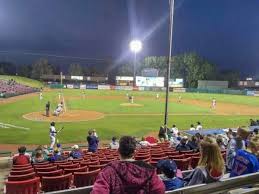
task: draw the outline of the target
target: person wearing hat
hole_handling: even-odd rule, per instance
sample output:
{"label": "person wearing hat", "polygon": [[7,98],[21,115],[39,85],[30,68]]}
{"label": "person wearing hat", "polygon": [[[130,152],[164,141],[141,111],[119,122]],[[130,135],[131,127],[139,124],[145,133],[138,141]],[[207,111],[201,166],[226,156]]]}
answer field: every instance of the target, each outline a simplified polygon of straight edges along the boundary
{"label": "person wearing hat", "polygon": [[168,160],[160,160],[157,165],[157,168],[162,171],[162,176],[160,177],[162,180],[166,188],[166,191],[173,190],[180,188],[184,186],[184,181],[176,176],[177,171],[177,167],[176,163],[172,160],[166,159]]}
{"label": "person wearing hat", "polygon": [[81,156],[83,156],[81,151],[78,145],[74,145],[73,147],[72,145],[72,151],[70,153],[70,157],[74,158],[72,159],[78,159],[83,157]]}
{"label": "person wearing hat", "polygon": [[187,151],[191,150],[190,146],[188,144],[188,138],[189,137],[185,136],[180,140],[180,144],[177,145],[176,148],[177,151]]}
{"label": "person wearing hat", "polygon": [[50,124],[50,128],[49,133],[51,145],[50,143],[50,149],[53,149],[54,146],[56,141],[56,136],[57,132],[55,128],[55,122],[51,122]]}

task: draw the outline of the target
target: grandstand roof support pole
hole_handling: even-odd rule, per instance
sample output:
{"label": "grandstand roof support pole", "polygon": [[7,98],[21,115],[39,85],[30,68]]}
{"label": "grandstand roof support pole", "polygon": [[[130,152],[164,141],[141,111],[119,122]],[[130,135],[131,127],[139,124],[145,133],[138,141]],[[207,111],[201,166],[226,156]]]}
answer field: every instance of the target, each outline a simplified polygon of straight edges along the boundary
{"label": "grandstand roof support pole", "polygon": [[166,86],[166,96],[165,107],[164,124],[166,127],[168,124],[168,108],[169,90],[170,72],[171,70],[172,54],[172,50],[173,32],[173,28],[174,10],[174,0],[169,0],[169,52],[167,68]]}

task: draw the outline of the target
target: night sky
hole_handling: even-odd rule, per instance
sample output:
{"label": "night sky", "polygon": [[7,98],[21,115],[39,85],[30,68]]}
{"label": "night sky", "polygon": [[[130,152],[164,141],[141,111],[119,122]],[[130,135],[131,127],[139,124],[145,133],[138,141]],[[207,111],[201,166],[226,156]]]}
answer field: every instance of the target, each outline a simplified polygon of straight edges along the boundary
{"label": "night sky", "polygon": [[[0,60],[9,60],[20,64],[25,63],[32,63],[41,56],[35,55],[26,55],[20,53],[38,53],[65,56],[79,57],[82,59],[49,57],[50,61],[54,63],[69,63],[73,62],[90,63],[83,58],[112,58],[117,65],[131,59],[128,47],[129,41],[136,36],[143,41],[144,47],[139,57],[150,55],[168,55],[168,0],[46,0],[42,1],[28,0],[0,0],[0,52]],[[173,43],[174,47],[173,55],[193,51],[225,69],[238,69],[248,73],[259,72],[259,0],[176,0],[175,11],[174,34]],[[8,54],[2,52],[8,50]]]}

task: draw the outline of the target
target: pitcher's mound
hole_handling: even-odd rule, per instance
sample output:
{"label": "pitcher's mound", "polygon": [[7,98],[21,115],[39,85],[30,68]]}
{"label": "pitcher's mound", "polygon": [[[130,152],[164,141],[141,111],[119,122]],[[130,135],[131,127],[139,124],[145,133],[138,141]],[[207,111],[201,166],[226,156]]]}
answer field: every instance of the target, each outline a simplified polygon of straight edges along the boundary
{"label": "pitcher's mound", "polygon": [[53,122],[51,121],[58,122],[77,122],[84,121],[95,120],[100,119],[104,117],[104,114],[99,112],[92,111],[78,110],[70,110],[57,116],[50,115],[49,117],[45,116],[45,113],[43,112],[34,112],[23,115],[23,118],[34,121],[40,121]]}
{"label": "pitcher's mound", "polygon": [[140,107],[145,106],[143,104],[129,103],[124,103],[120,104],[120,106],[133,107]]}

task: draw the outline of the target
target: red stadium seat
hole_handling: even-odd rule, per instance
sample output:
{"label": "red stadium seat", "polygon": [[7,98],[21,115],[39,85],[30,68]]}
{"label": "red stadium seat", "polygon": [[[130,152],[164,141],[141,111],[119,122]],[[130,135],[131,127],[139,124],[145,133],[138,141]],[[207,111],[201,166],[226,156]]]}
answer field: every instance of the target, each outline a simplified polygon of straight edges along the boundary
{"label": "red stadium seat", "polygon": [[137,155],[133,158],[135,158],[135,160],[139,160],[150,159],[150,155],[149,154],[147,155]]}
{"label": "red stadium seat", "polygon": [[8,181],[23,181],[35,178],[35,172],[32,172],[32,173],[20,175],[9,175],[8,177]]}
{"label": "red stadium seat", "polygon": [[177,166],[177,168],[181,170],[181,171],[188,170],[191,163],[191,156],[190,158],[182,159],[174,159],[175,162]]}
{"label": "red stadium seat", "polygon": [[101,165],[110,163],[111,162],[115,160],[101,160],[99,161]]}
{"label": "red stadium seat", "polygon": [[28,180],[22,181],[7,181],[5,182],[6,188],[6,194],[37,194],[39,192],[40,184],[40,180],[37,176],[36,178]]}
{"label": "red stadium seat", "polygon": [[102,169],[108,164],[105,164],[101,165],[89,165],[88,167],[89,171],[93,171],[98,169]]}
{"label": "red stadium seat", "polygon": [[200,155],[199,151],[198,153],[188,153],[184,154],[184,157],[187,158],[195,156],[199,156]]}
{"label": "red stadium seat", "polygon": [[194,153],[194,151],[193,150],[190,150],[186,151],[179,151],[180,155],[181,154]]}
{"label": "red stadium seat", "polygon": [[77,163],[81,163],[79,162],[83,161],[83,158],[78,158],[80,159],[76,159],[70,160],[74,163],[72,164]]}
{"label": "red stadium seat", "polygon": [[51,177],[47,177],[43,176],[42,179],[42,186],[41,190],[45,192],[56,191],[60,190],[69,189],[71,185],[72,176],[71,172],[70,174],[58,176]]}
{"label": "red stadium seat", "polygon": [[74,163],[76,164],[61,165],[58,166],[59,169],[64,169],[67,168],[65,169],[72,168],[79,168],[79,163]]}
{"label": "red stadium seat", "polygon": [[96,179],[96,178],[100,171],[100,169],[98,169],[93,171],[87,172],[75,172],[74,175],[74,185],[77,187],[81,187],[86,186],[93,185],[93,184]]}
{"label": "red stadium seat", "polygon": [[43,165],[52,164],[48,162],[50,161],[43,161],[45,162],[34,163],[33,166],[37,165],[38,166]]}
{"label": "red stadium seat", "polygon": [[13,171],[22,171],[27,170],[32,168],[32,166],[28,166],[24,167],[14,167],[10,170]]}
{"label": "red stadium seat", "polygon": [[63,174],[63,170],[61,169],[59,170],[58,170],[47,172],[39,172],[41,171],[37,172],[36,176],[40,177],[41,180],[44,175],[44,177],[48,177],[61,176]]}
{"label": "red stadium seat", "polygon": [[74,172],[84,172],[88,171],[88,170],[87,166],[83,166],[85,167],[78,168],[64,169],[64,174],[69,174],[70,173],[74,174]]}
{"label": "red stadium seat", "polygon": [[162,156],[164,157],[151,157],[151,161],[156,161],[168,159],[168,157],[166,156]]}
{"label": "red stadium seat", "polygon": [[10,175],[21,175],[28,174],[34,172],[34,169],[32,168],[29,169],[20,171],[10,171]]}
{"label": "red stadium seat", "polygon": [[168,157],[173,160],[176,159],[182,159],[186,156],[183,154],[181,155],[172,155]]}
{"label": "red stadium seat", "polygon": [[31,167],[33,165],[29,164],[26,164],[22,165],[14,165],[11,167],[15,168],[18,167],[16,168],[22,167],[26,167],[30,166]]}
{"label": "red stadium seat", "polygon": [[153,157],[157,158],[166,156],[164,152],[159,152],[161,153],[151,153],[151,157]]}
{"label": "red stadium seat", "polygon": [[34,169],[39,168],[48,168],[54,166],[56,166],[52,163],[48,163],[50,164],[39,165],[37,164],[33,165]]}
{"label": "red stadium seat", "polygon": [[198,161],[199,163],[200,156],[193,156],[191,162],[191,166],[193,169],[197,167],[198,165]]}
{"label": "red stadium seat", "polygon": [[44,167],[46,168],[39,167],[35,168],[35,171],[38,172],[38,171],[43,172],[48,172],[57,170],[57,166],[52,166],[48,167]]}
{"label": "red stadium seat", "polygon": [[68,162],[71,163],[73,162],[66,160],[61,160],[59,161],[54,161],[55,164],[66,163]]}
{"label": "red stadium seat", "polygon": [[82,166],[96,165],[100,164],[99,163],[99,159],[98,161],[88,162],[83,161],[79,164]]}

